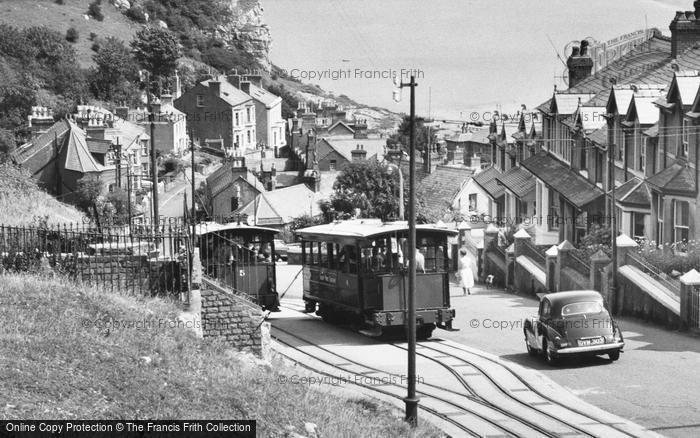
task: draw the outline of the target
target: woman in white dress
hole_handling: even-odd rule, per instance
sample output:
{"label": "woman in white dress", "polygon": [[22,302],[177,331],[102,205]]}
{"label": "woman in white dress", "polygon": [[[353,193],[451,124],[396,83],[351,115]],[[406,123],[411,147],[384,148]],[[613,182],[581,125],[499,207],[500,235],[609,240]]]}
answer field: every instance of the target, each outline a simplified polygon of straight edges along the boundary
{"label": "woman in white dress", "polygon": [[466,248],[460,248],[460,258],[458,262],[458,272],[460,279],[460,286],[463,290],[463,295],[471,294],[470,290],[474,285],[474,274],[472,269],[473,261]]}

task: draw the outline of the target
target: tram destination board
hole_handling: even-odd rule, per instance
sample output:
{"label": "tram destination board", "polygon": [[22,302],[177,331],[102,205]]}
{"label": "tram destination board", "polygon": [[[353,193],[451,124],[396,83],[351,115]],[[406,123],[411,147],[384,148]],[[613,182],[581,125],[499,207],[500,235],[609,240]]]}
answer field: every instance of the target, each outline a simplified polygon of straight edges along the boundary
{"label": "tram destination board", "polygon": [[0,425],[0,437],[12,437],[23,438],[64,436],[65,437],[179,437],[197,437],[208,438],[219,437],[252,438],[256,437],[256,420],[250,420],[94,420],[1,420]]}

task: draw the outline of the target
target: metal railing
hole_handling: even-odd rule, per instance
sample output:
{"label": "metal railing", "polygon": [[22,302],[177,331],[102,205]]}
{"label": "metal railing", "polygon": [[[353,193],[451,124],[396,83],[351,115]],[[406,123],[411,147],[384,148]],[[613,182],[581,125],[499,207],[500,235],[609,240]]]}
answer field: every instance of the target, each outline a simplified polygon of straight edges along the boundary
{"label": "metal railing", "polygon": [[525,241],[523,244],[524,254],[535,262],[539,264],[543,269],[546,267],[546,257],[543,250],[539,248],[530,242]]}
{"label": "metal railing", "polygon": [[583,275],[587,277],[590,276],[590,262],[582,260],[579,256],[575,255],[571,250],[569,253],[569,258],[571,262],[571,268]]}
{"label": "metal railing", "polygon": [[663,285],[678,298],[680,297],[680,281],[669,276],[656,267],[651,264],[638,255],[630,252],[626,256],[627,263],[638,268],[639,269],[652,277]]}

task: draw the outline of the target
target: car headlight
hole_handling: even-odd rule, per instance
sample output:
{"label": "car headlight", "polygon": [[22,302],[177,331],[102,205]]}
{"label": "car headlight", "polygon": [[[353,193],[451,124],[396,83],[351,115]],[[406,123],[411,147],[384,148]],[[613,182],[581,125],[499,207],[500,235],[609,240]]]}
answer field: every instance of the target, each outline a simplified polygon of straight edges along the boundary
{"label": "car headlight", "polygon": [[563,340],[560,336],[556,336],[554,339],[554,343],[557,348],[561,348],[568,347],[569,344],[568,343],[564,338]]}

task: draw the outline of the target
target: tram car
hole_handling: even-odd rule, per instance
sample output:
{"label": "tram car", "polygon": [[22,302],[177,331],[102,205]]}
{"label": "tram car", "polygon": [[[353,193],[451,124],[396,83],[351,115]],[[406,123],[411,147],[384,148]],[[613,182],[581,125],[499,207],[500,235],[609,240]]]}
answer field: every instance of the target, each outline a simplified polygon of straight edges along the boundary
{"label": "tram car", "polygon": [[[338,222],[301,229],[296,232],[302,238],[303,297],[307,313],[315,311],[327,322],[351,322],[371,330],[375,335],[386,334],[404,329],[407,324],[406,318],[408,283],[408,248],[408,226],[406,222],[384,222],[374,219],[364,219]],[[424,266],[417,267],[416,280],[416,300],[417,336],[422,339],[428,339],[436,327],[449,329],[456,312],[450,308],[447,237],[457,232],[429,225],[417,225],[416,230],[416,245],[424,260]]]}
{"label": "tram car", "polygon": [[279,298],[276,288],[275,251],[274,238],[278,231],[274,229],[237,223],[222,224],[216,223],[204,223],[196,226],[197,242],[200,252],[203,273],[237,293],[245,295],[265,310],[279,311]]}

